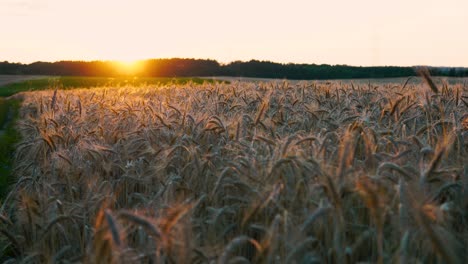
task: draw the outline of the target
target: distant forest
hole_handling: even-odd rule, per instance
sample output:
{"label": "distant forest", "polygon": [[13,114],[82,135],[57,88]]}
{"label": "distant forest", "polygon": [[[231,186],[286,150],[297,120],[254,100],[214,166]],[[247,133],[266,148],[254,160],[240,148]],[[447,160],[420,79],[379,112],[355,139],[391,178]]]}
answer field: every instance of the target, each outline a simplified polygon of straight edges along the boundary
{"label": "distant forest", "polygon": [[[174,58],[170,59],[153,59],[140,61],[140,70],[131,73],[126,72],[114,62],[110,61],[70,61],[48,62],[36,62],[28,64],[0,62],[0,74],[11,74],[70,76],[95,76],[108,77],[127,76],[150,77],[180,77],[203,76],[224,76],[243,77],[301,79],[307,80],[320,79],[376,78],[403,77],[417,75],[417,67],[398,67],[394,66],[376,67],[363,67],[342,65],[312,64],[284,64],[267,61],[252,60],[247,62],[237,61],[227,64],[221,64],[214,60],[192,59]],[[468,68],[429,67],[431,75],[438,76],[468,77]]]}

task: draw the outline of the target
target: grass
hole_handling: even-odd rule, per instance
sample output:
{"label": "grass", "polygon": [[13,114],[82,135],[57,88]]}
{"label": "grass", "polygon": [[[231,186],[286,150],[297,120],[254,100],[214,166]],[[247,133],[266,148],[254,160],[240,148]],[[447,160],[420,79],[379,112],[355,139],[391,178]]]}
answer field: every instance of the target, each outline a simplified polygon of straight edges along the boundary
{"label": "grass", "polygon": [[15,186],[0,209],[0,247],[6,252],[0,261],[35,263],[62,262],[98,263],[400,263],[467,263],[468,236],[468,142],[467,87],[460,84],[439,86],[435,83],[358,84],[309,82],[297,83],[279,82],[275,83],[216,83],[149,86],[111,86],[87,89],[37,91],[25,94],[17,126],[21,138],[14,155]]}
{"label": "grass", "polygon": [[198,78],[144,78],[122,77],[113,78],[103,77],[79,77],[69,76],[67,77],[55,77],[31,80],[8,84],[0,87],[0,97],[7,97],[19,92],[28,91],[33,91],[49,89],[72,89],[81,87],[85,87],[89,88],[107,86],[111,87],[126,86],[157,85],[161,85],[174,84],[174,85],[185,84],[189,82],[197,84],[201,84],[204,82],[213,82],[213,80]]}
{"label": "grass", "polygon": [[0,129],[4,128],[3,127],[6,123],[8,116],[9,106],[7,101],[2,98],[1,100],[0,98]]}
{"label": "grass", "polygon": [[18,113],[20,105],[19,100],[6,100],[0,97],[0,176],[0,197],[4,198],[8,192],[8,187],[15,181],[11,173],[14,149],[14,145],[19,141],[19,135],[14,127],[14,121],[18,117]]}

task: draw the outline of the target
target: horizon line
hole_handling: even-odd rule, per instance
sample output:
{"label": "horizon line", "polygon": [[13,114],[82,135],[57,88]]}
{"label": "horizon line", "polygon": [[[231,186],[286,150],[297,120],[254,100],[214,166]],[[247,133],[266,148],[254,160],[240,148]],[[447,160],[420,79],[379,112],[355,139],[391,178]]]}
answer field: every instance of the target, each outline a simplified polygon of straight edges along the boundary
{"label": "horizon line", "polygon": [[96,59],[87,60],[73,59],[62,59],[53,61],[39,60],[27,63],[28,62],[21,62],[4,60],[0,60],[0,63],[7,63],[28,65],[36,63],[47,63],[70,62],[97,62],[126,63],[135,63],[148,61],[153,60],[169,60],[173,59],[192,60],[199,60],[214,61],[218,63],[222,66],[231,64],[237,62],[245,63],[248,62],[255,61],[272,63],[284,65],[292,64],[301,65],[318,65],[337,66],[360,67],[401,67],[414,68],[418,67],[441,68],[458,68],[467,69],[468,66],[445,66],[423,65],[412,65],[408,66],[396,65],[362,65],[340,64],[317,63],[303,62],[279,62],[270,60],[260,59],[239,60],[235,60],[228,62],[221,62],[216,59],[208,58],[181,57],[180,57],[162,57],[158,58],[151,58],[131,60],[106,59],[102,60]]}

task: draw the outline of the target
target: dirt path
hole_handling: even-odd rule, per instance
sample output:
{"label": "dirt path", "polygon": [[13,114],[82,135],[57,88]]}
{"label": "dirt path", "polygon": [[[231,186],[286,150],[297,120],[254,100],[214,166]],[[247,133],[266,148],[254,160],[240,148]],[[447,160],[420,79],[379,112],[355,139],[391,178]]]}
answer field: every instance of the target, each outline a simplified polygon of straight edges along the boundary
{"label": "dirt path", "polygon": [[47,78],[50,76],[34,75],[0,75],[0,87],[11,83],[19,82],[29,80],[38,79],[42,79]]}

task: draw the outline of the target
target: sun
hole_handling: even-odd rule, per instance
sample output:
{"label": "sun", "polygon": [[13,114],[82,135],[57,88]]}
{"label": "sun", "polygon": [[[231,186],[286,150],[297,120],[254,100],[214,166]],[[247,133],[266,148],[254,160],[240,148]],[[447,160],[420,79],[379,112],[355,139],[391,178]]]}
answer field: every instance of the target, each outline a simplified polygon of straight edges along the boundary
{"label": "sun", "polygon": [[114,62],[114,65],[119,73],[125,75],[137,75],[142,72],[144,68],[144,64],[143,61],[136,60],[132,61],[120,60]]}

